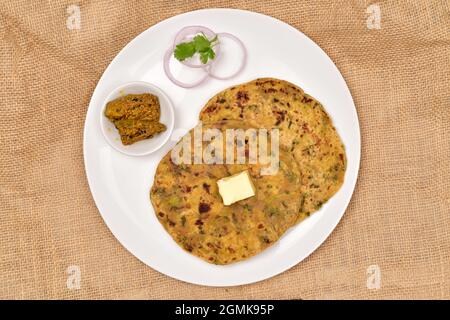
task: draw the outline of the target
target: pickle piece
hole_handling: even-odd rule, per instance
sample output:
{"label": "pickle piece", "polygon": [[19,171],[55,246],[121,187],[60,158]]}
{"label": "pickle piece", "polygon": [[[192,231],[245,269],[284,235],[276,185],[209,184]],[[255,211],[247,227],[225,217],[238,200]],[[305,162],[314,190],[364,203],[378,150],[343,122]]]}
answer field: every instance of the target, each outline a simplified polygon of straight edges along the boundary
{"label": "pickle piece", "polygon": [[113,122],[117,120],[128,119],[135,119],[152,121],[159,120],[160,114],[160,104],[157,96],[147,93],[142,94],[130,94],[116,99],[107,103],[105,110],[105,116]]}
{"label": "pickle piece", "polygon": [[120,133],[121,140],[124,145],[129,145],[142,140],[153,137],[153,136],[166,130],[166,125],[162,124],[157,121],[139,120],[129,119],[124,119],[113,122]]}

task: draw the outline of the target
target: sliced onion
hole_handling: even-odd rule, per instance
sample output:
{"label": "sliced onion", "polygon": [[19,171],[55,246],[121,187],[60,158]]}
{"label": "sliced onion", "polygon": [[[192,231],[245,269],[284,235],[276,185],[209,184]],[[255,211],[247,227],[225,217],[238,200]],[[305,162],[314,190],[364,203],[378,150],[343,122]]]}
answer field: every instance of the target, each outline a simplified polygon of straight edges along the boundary
{"label": "sliced onion", "polygon": [[219,33],[216,35],[220,38],[219,39],[223,37],[229,38],[236,42],[241,48],[243,53],[243,57],[240,65],[236,72],[228,76],[218,76],[213,74],[213,65],[208,66],[205,69],[211,77],[220,80],[227,80],[232,78],[239,74],[243,69],[245,66],[247,58],[247,52],[245,47],[243,43],[240,39],[233,35],[229,33]]}
{"label": "sliced onion", "polygon": [[[245,66],[247,58],[247,52],[245,47],[241,40],[235,36],[229,33],[215,33],[209,28],[201,26],[189,26],[181,29],[176,35],[173,45],[165,52],[163,65],[165,73],[172,82],[177,85],[184,88],[192,88],[201,84],[209,77],[221,80],[227,80],[233,78],[241,72]],[[243,53],[243,57],[240,65],[236,72],[228,76],[220,76],[213,74],[213,68],[214,62],[218,59],[220,52],[220,44],[218,43],[215,47],[215,59],[211,59],[205,64],[201,63],[197,64],[187,61],[181,61],[182,64],[188,67],[195,68],[202,68],[205,73],[204,77],[193,83],[185,83],[176,79],[171,72],[170,67],[170,59],[174,52],[176,45],[189,38],[187,36],[194,36],[199,33],[203,33],[207,37],[212,39],[217,36],[219,37],[219,42],[221,37],[229,38],[237,43],[241,48]]]}
{"label": "sliced onion", "polygon": [[181,87],[186,88],[191,88],[199,85],[205,81],[209,76],[207,72],[206,71],[204,77],[197,81],[198,82],[190,83],[192,84],[182,82],[176,79],[171,72],[170,67],[170,59],[173,53],[173,47],[167,50],[164,56],[164,62],[163,64],[164,70],[167,76],[172,82]]}
{"label": "sliced onion", "polygon": [[[212,30],[206,27],[202,26],[188,26],[183,28],[177,33],[175,37],[173,47],[174,51],[177,44],[184,42],[187,40],[191,40],[190,36],[194,37],[196,34],[202,33],[209,39],[213,39],[216,35]],[[214,61],[210,59],[206,64],[202,64],[201,62],[198,64],[193,63],[188,60],[181,61],[183,65],[193,68],[204,68]],[[216,56],[215,59],[217,59],[220,53],[220,44],[215,45],[215,52]]]}

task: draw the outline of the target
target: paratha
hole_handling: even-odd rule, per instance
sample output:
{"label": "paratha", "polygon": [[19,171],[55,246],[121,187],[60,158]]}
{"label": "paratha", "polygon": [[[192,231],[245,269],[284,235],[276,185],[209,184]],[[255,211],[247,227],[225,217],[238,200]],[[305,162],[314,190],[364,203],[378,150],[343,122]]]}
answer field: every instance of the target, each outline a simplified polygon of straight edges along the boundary
{"label": "paratha", "polygon": [[[292,226],[297,222],[301,203],[301,192],[298,186],[301,181],[301,173],[289,151],[281,148],[279,154],[279,169],[275,175],[261,175],[262,164],[174,164],[170,152],[164,156],[157,168],[150,196],[157,217],[165,229],[180,246],[192,254],[214,264],[227,264],[248,258],[260,252],[274,243]],[[217,180],[247,170],[248,170],[256,189],[256,195],[228,206],[224,206],[217,186]],[[225,120],[213,124],[203,125],[203,129],[216,128],[223,132],[227,129],[246,129],[250,127],[242,121]],[[193,130],[188,134],[193,138]]]}
{"label": "paratha", "polygon": [[343,183],[346,167],[346,156],[343,144],[330,118],[321,103],[290,82],[271,78],[261,78],[240,85],[234,86],[217,94],[209,100],[200,113],[200,120],[206,123],[213,123],[223,120],[241,120],[249,125],[280,129],[280,145],[291,152],[297,163],[303,178],[296,188],[300,191],[300,210],[299,221],[316,211],[337,192]]}

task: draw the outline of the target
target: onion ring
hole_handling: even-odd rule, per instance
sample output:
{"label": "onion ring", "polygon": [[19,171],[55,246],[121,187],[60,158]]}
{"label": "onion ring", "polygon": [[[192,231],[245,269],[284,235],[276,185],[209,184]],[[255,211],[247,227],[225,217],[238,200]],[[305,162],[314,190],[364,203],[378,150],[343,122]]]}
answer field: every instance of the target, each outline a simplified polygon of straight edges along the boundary
{"label": "onion ring", "polygon": [[[209,77],[220,80],[227,80],[232,78],[239,74],[244,69],[247,59],[247,51],[242,41],[235,36],[229,33],[215,33],[209,28],[201,26],[188,26],[183,28],[176,34],[172,46],[165,52],[163,64],[164,71],[168,78],[175,84],[184,88],[192,88],[201,84]],[[170,60],[175,50],[176,46],[184,40],[190,35],[194,35],[202,32],[206,37],[210,38],[219,37],[217,38],[224,37],[229,38],[237,43],[240,47],[243,53],[243,57],[240,65],[236,72],[228,76],[224,76],[224,77],[213,74],[213,62],[217,61],[220,53],[220,43],[217,44],[214,59],[210,59],[206,64],[198,64],[192,63],[186,60],[180,62],[187,67],[196,68],[202,68],[205,73],[205,76],[199,80],[191,84],[182,82],[176,79],[171,72],[170,67]]]}
{"label": "onion ring", "polygon": [[243,69],[245,66],[247,58],[247,52],[245,47],[243,43],[240,39],[233,35],[229,33],[219,33],[216,35],[220,38],[221,37],[226,37],[231,39],[237,43],[241,48],[243,53],[243,57],[240,65],[237,71],[232,74],[228,76],[223,76],[225,77],[214,75],[212,72],[212,65],[210,66],[205,66],[205,70],[208,72],[209,76],[215,79],[222,80],[228,80],[234,77],[240,73]]}
{"label": "onion ring", "polygon": [[175,78],[171,72],[170,67],[170,59],[173,53],[173,48],[169,48],[166,52],[164,56],[164,64],[163,62],[164,71],[167,77],[175,84],[181,87],[186,88],[191,88],[199,85],[205,81],[209,76],[210,75],[206,72],[205,71],[205,76],[198,81],[191,84],[185,83],[180,81]]}

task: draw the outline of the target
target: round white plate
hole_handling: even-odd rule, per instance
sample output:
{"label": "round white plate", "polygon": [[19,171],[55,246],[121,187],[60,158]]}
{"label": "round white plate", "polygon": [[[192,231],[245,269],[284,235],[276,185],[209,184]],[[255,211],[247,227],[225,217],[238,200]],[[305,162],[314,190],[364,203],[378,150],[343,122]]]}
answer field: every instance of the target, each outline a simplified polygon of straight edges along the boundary
{"label": "round white plate", "polygon": [[[192,283],[211,286],[227,286],[247,284],[269,278],[291,268],[312,253],[327,237],[339,222],[349,202],[357,180],[360,157],[360,132],[356,110],[349,90],[341,74],[327,55],[310,39],[294,28],[276,19],[264,15],[246,11],[226,9],[208,9],[181,14],[156,24],[135,38],[118,54],[105,71],[93,94],[87,114],[84,133],[84,157],[87,176],[95,202],[105,222],[120,243],[145,264],[160,272],[177,279]],[[248,260],[225,266],[218,266],[207,263],[181,249],[163,228],[155,216],[149,198],[149,192],[157,165],[162,157],[177,142],[172,138],[161,148],[150,155],[139,157],[130,157],[115,150],[105,141],[99,123],[100,111],[106,98],[114,88],[128,81],[146,81],[157,85],[167,94],[173,103],[175,111],[175,127],[173,137],[193,127],[198,121],[199,112],[208,99],[216,93],[232,85],[252,80],[259,77],[273,77],[288,80],[298,85],[322,103],[333,120],[346,148],[348,165],[343,186],[321,209],[305,221],[292,228],[274,245],[260,254]],[[168,80],[163,71],[163,56],[178,30],[187,25],[205,25],[217,32],[229,32],[239,37],[246,45],[248,52],[248,63],[242,73],[232,80],[222,81],[209,79],[200,86],[192,89],[184,89],[176,86]],[[176,76],[183,76],[183,69],[173,69]]]}

